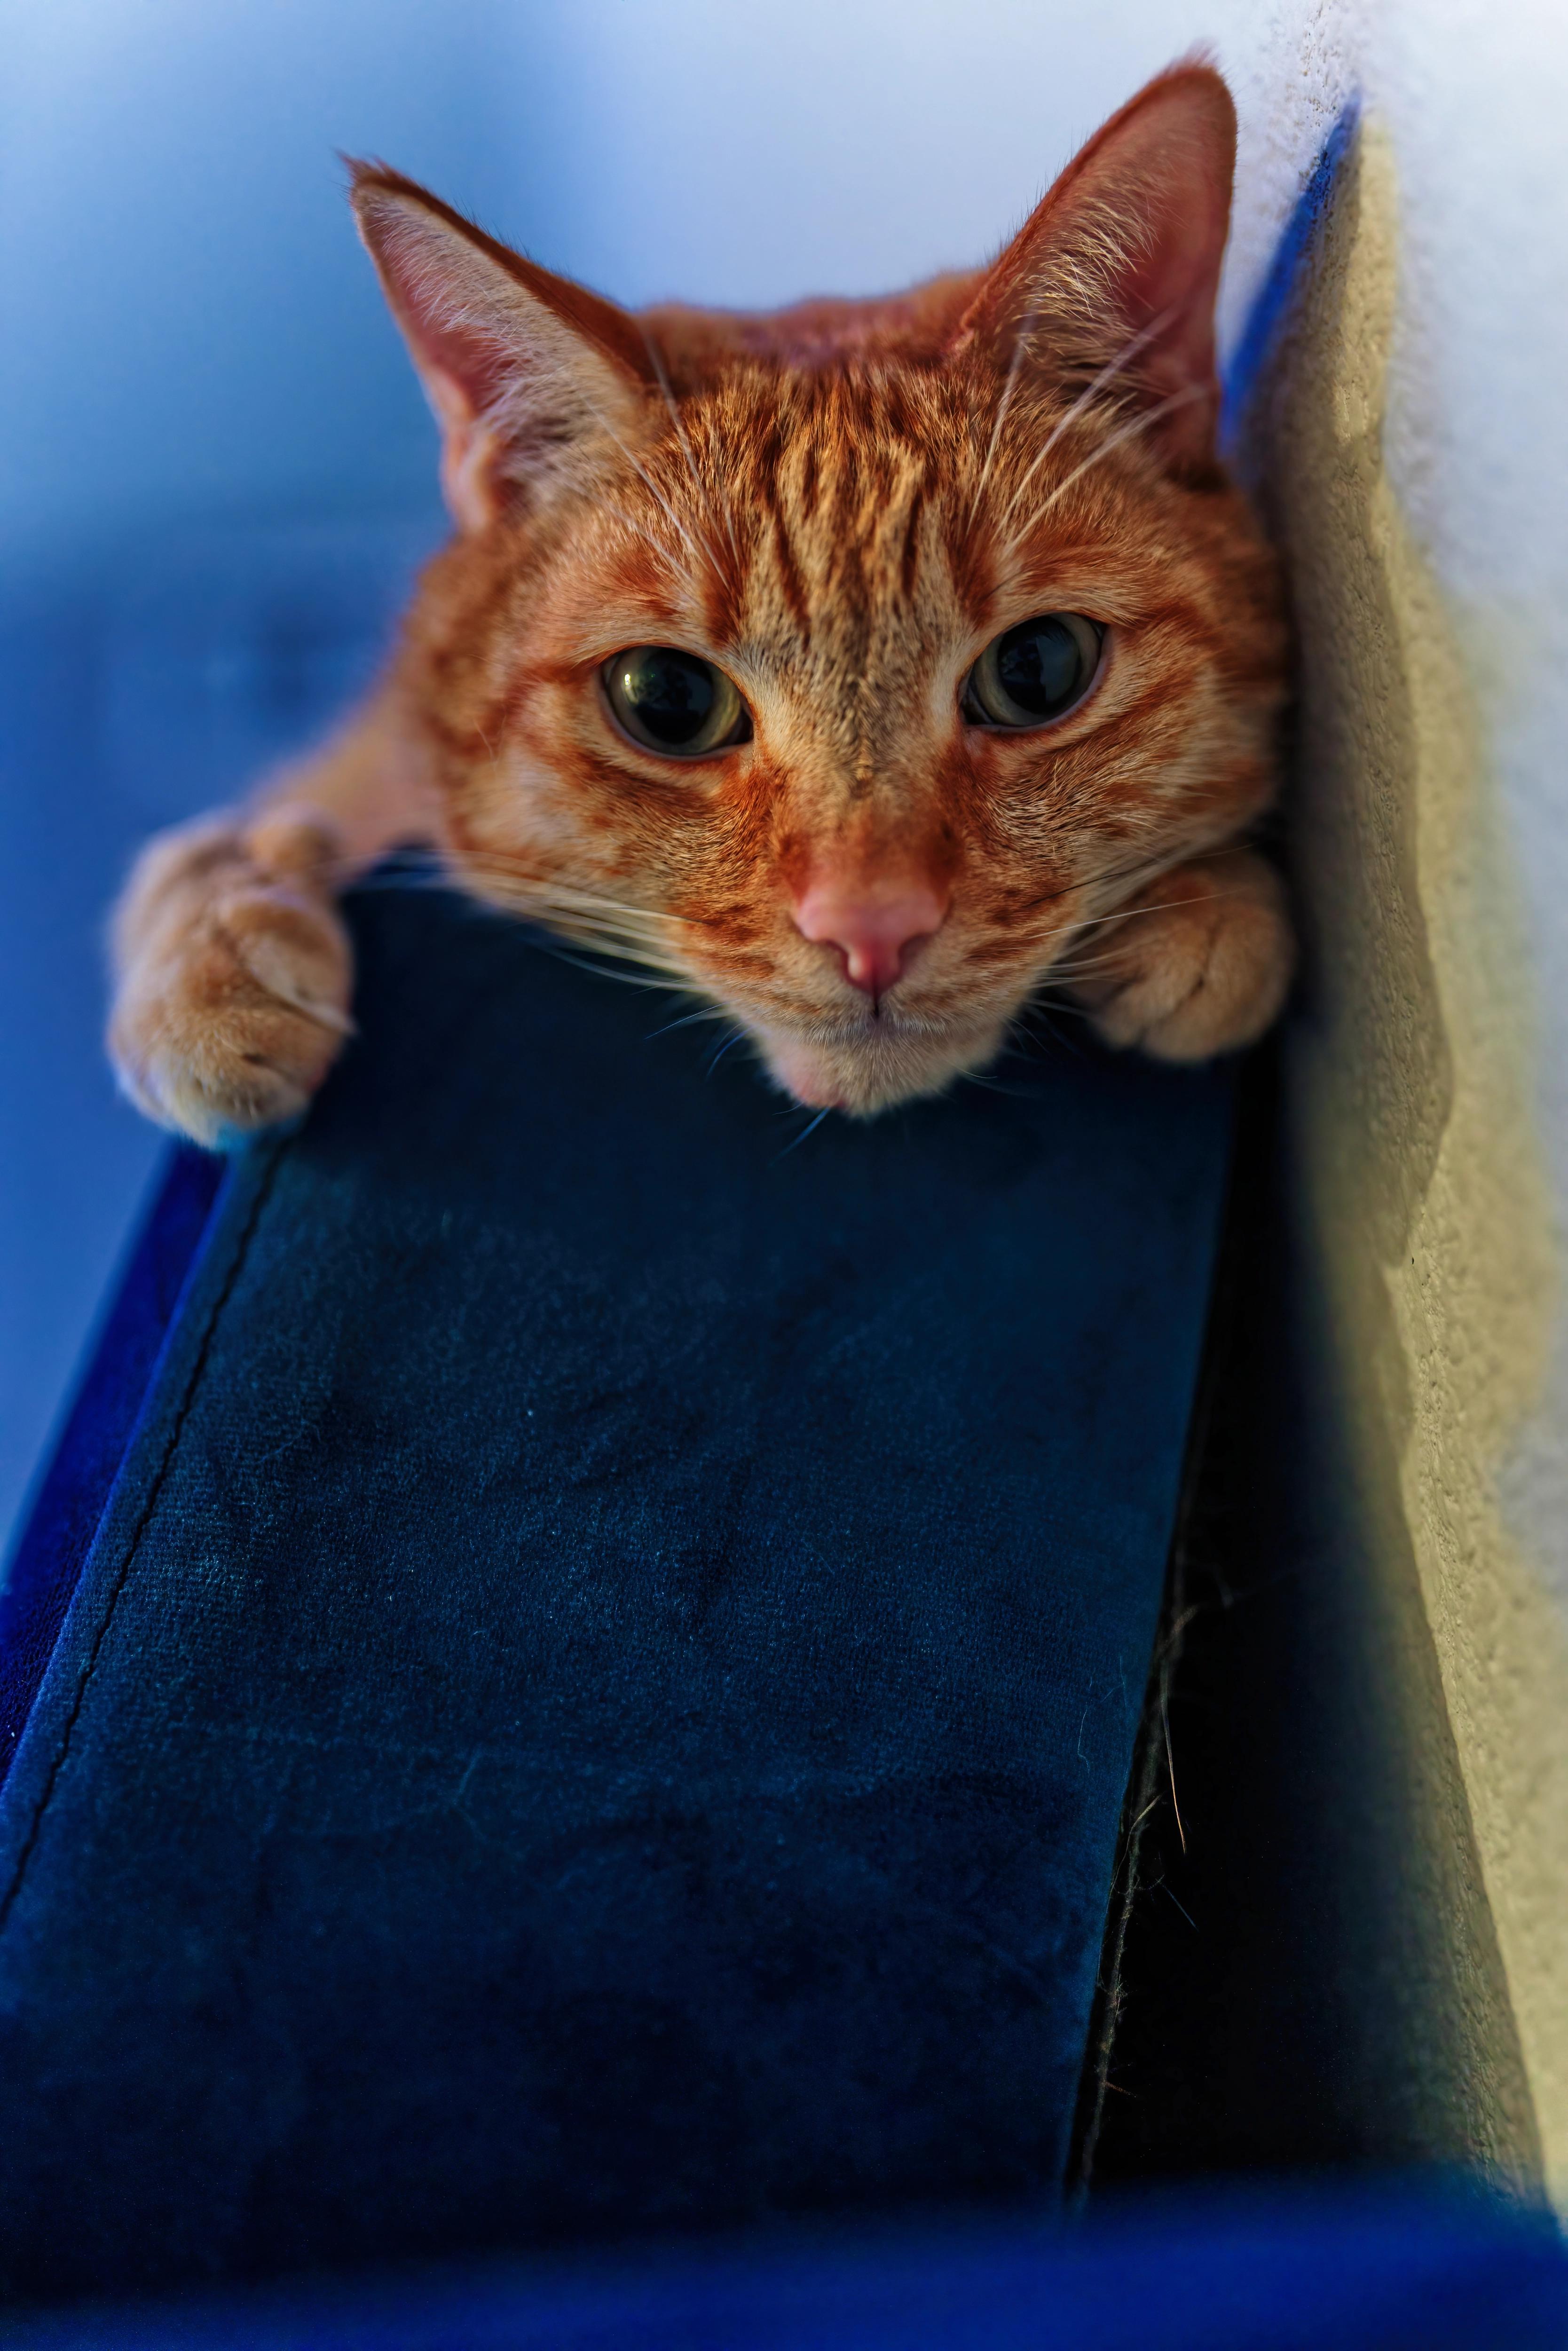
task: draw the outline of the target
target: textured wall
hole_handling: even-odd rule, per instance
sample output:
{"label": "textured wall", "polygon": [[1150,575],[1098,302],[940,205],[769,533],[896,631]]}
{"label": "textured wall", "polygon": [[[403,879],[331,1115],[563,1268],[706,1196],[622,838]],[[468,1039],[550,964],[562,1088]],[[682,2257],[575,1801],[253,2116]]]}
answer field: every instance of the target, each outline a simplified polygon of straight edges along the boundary
{"label": "textured wall", "polygon": [[[1402,6],[1371,27],[1347,10],[1301,12],[1279,24],[1254,87],[1298,55],[1299,79],[1282,74],[1275,186],[1291,185],[1281,155],[1359,83],[1366,125],[1318,235],[1274,372],[1258,461],[1291,569],[1302,647],[1301,733],[1291,827],[1310,944],[1307,984],[1288,1047],[1289,1141],[1318,1351],[1318,1407],[1342,1422],[1366,1554],[1389,1602],[1418,1594],[1437,1675],[1425,1680],[1426,1645],[1413,1619],[1405,1660],[1409,1733],[1428,1782],[1425,1826],[1478,1875],[1490,1906],[1496,1953],[1468,1955],[1476,2110],[1455,2137],[1527,2161],[1532,2131],[1558,2193],[1568,2179],[1568,1626],[1565,1612],[1560,1243],[1568,1145],[1560,1068],[1568,996],[1560,881],[1567,798],[1555,749],[1568,719],[1564,670],[1563,463],[1550,388],[1559,324],[1542,299],[1543,259],[1568,264],[1568,212],[1543,169],[1564,86],[1564,35],[1545,17],[1484,26],[1478,10]],[[1534,2116],[1505,2116],[1515,2040]]]}

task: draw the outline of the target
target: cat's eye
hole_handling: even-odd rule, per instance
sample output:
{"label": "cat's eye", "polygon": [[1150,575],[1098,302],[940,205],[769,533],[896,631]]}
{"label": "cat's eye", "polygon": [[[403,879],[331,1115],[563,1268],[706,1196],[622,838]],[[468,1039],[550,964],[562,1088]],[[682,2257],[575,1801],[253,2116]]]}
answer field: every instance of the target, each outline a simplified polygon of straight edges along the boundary
{"label": "cat's eye", "polygon": [[706,756],[748,738],[751,729],[746,705],[734,684],[716,667],[695,655],[674,648],[643,644],[619,653],[604,664],[601,674],[606,695],[616,722],[634,744],[665,757],[691,758]]}
{"label": "cat's eye", "polygon": [[1015,730],[1038,727],[1062,715],[1081,700],[1092,682],[1100,662],[1103,632],[1096,623],[1080,614],[1062,611],[1032,618],[1007,631],[988,646],[968,675],[961,699],[964,716],[972,724]]}

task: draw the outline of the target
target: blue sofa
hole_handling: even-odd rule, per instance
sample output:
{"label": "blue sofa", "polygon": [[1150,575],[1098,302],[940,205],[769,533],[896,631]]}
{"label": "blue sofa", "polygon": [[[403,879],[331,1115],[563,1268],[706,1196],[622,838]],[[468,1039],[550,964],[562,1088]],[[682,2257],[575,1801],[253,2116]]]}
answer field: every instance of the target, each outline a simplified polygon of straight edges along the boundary
{"label": "blue sofa", "polygon": [[[237,1158],[202,1221],[203,1169],[178,1159],[8,1586],[13,1749],[0,1811],[0,2272],[13,2295],[112,2291],[395,2255],[480,2251],[981,2198],[1060,2199],[1067,2172],[1123,1805],[1149,1667],[1223,1191],[1229,1081],[1110,1060],[1067,1035],[1019,1054],[987,1084],[871,1125],[803,1126],[745,1063],[650,997],[405,876],[358,903],[361,1034],[304,1129]],[[190,1265],[154,1363],[147,1361],[182,1248]]]}

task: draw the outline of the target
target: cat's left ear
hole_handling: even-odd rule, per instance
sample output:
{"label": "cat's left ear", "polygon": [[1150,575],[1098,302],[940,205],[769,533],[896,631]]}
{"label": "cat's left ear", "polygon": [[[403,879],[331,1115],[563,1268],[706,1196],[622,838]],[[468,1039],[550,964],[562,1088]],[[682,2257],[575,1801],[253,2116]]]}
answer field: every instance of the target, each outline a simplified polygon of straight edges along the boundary
{"label": "cat's left ear", "polygon": [[636,322],[614,304],[529,262],[486,235],[423,188],[382,165],[350,163],[355,216],[443,433],[442,484],[453,517],[465,532],[485,528],[509,503],[544,501],[564,484],[583,477],[596,444],[634,444],[644,430],[652,360]]}
{"label": "cat's left ear", "polygon": [[1236,138],[1235,110],[1226,84],[1214,68],[1197,64],[1176,67],[1150,83],[1101,130],[1068,167],[981,281],[959,326],[959,341],[988,341],[1005,370],[1016,356],[1081,390],[1103,374],[1108,394],[1134,399],[1143,408],[1149,437],[1176,469],[1201,467],[1213,459],[1219,405],[1213,312],[1229,222]]}

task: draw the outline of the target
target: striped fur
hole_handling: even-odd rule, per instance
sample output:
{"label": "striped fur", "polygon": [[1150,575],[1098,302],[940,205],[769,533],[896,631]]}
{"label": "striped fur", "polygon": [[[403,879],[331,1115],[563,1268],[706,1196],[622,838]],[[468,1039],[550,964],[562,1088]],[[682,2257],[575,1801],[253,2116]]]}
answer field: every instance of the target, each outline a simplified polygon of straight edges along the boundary
{"label": "striped fur", "polygon": [[[399,722],[428,768],[444,854],[472,892],[680,984],[742,1031],[794,1098],[865,1114],[983,1066],[1041,991],[1073,994],[1111,1040],[1190,1060],[1249,1040],[1278,1009],[1291,962],[1281,886],[1245,839],[1271,799],[1288,648],[1278,568],[1246,503],[1216,463],[1212,305],[1228,207],[1233,117],[1218,76],[1187,66],[1153,84],[1090,144],[993,266],[877,303],[814,302],[764,319],[661,308],[636,319],[507,253],[395,172],[363,167],[355,192],[361,225],[446,433],[445,479],[461,530],[426,574],[408,619],[392,688]],[[642,754],[610,721],[599,673],[619,648],[677,644],[727,671],[751,709],[750,740],[685,764]],[[963,680],[988,641],[1016,622],[1053,609],[1085,612],[1108,628],[1099,678],[1084,702],[1046,728],[1009,735],[964,723]],[[880,999],[850,985],[836,949],[803,937],[792,914],[810,878],[827,872],[868,891],[905,876],[939,893],[946,916]]]}

